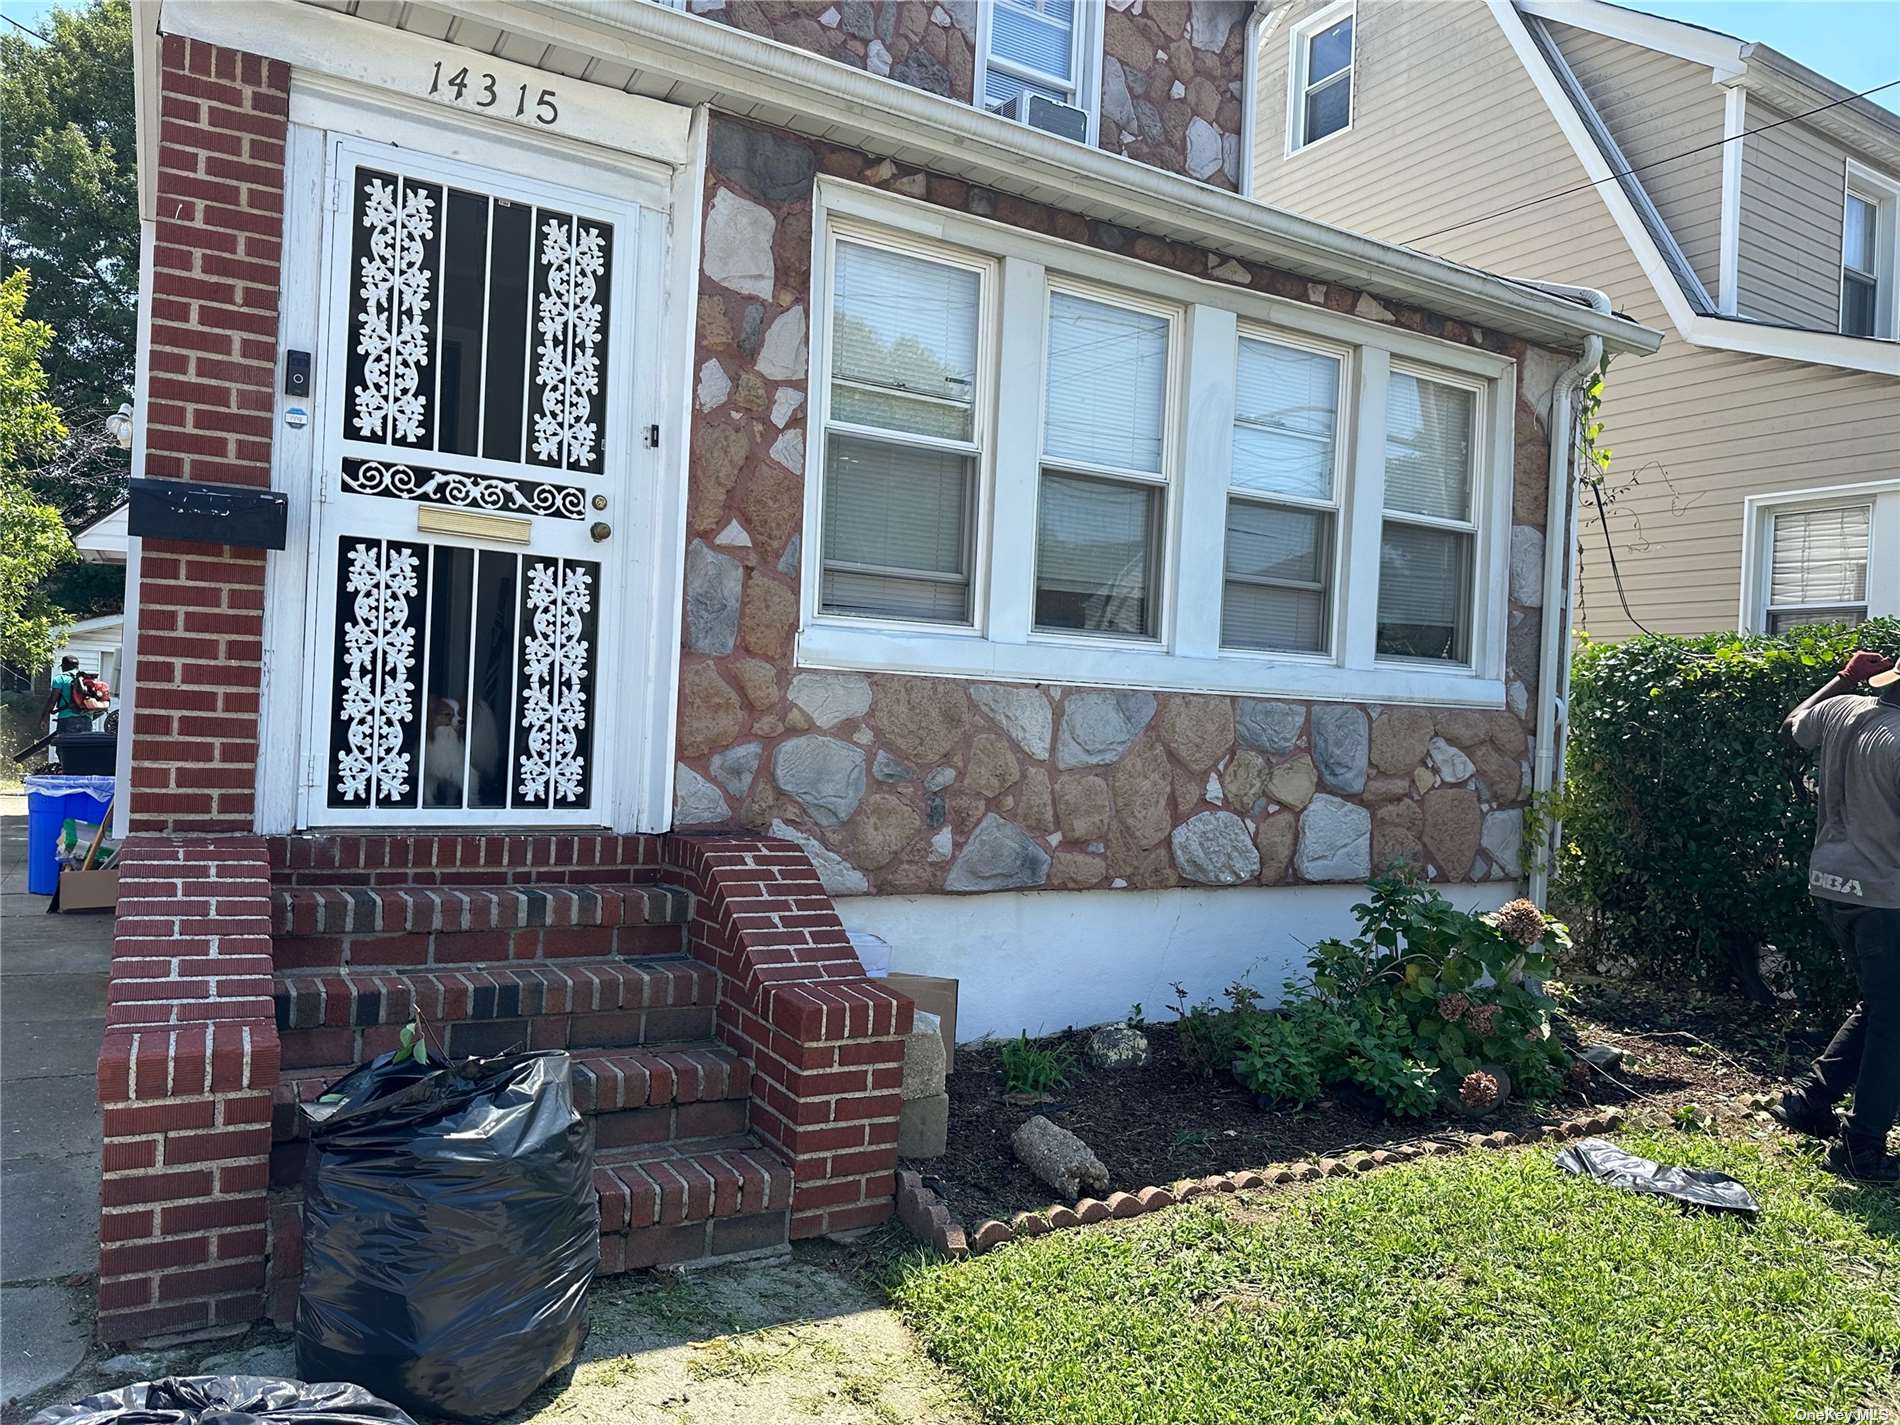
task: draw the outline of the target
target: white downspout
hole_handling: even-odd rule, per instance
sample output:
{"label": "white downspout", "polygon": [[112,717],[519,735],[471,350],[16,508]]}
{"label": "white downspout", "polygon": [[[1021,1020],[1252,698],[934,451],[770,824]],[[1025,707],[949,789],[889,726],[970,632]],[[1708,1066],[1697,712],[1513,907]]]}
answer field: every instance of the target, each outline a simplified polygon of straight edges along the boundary
{"label": "white downspout", "polygon": [[[1602,360],[1603,339],[1586,335],[1580,359],[1560,374],[1553,390],[1549,428],[1550,445],[1538,700],[1532,797],[1540,802],[1556,783],[1562,764],[1562,743],[1567,738],[1571,664],[1570,601],[1579,549],[1578,506],[1582,482],[1571,474],[1576,445],[1575,396],[1577,389],[1595,375]],[[1533,852],[1535,860],[1530,880],[1530,898],[1541,908],[1547,908],[1551,869],[1559,842],[1560,823],[1553,819]],[[1536,284],[1583,300],[1605,317],[1612,311],[1610,298],[1600,290],[1552,283]],[[1555,524],[1561,509],[1563,525]]]}

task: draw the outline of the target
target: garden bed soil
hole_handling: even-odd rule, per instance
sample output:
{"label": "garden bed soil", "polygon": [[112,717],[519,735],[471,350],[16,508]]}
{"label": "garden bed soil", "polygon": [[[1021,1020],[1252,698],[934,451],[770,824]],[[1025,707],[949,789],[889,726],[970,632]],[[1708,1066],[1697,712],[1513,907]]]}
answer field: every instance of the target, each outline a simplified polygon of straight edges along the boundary
{"label": "garden bed soil", "polygon": [[1671,1110],[1687,1104],[1710,1108],[1771,1091],[1813,1045],[1793,1037],[1759,1007],[1713,997],[1671,1002],[1639,993],[1601,988],[1583,990],[1567,1022],[1582,1044],[1609,1044],[1625,1052],[1622,1066],[1552,1104],[1530,1105],[1515,1101],[1481,1120],[1446,1114],[1424,1119],[1391,1119],[1376,1110],[1330,1095],[1304,1110],[1261,1108],[1228,1074],[1205,1078],[1183,1063],[1172,1024],[1147,1024],[1151,1060],[1144,1068],[1093,1069],[1082,1060],[1083,1029],[1049,1037],[1068,1042],[1081,1066],[1050,1104],[1008,1103],[996,1043],[960,1046],[949,1089],[948,1151],[942,1158],[905,1163],[923,1173],[965,1225],[1051,1205],[1051,1191],[1014,1159],[1010,1139],[1018,1125],[1039,1112],[1081,1136],[1108,1169],[1111,1189],[1129,1191],[1178,1179],[1500,1128],[1513,1130],[1601,1105]]}

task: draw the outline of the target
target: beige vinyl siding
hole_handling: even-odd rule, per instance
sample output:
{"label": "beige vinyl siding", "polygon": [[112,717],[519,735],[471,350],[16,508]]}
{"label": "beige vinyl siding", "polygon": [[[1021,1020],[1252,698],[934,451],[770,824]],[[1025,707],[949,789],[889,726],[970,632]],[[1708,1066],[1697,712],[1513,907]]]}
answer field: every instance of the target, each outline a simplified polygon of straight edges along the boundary
{"label": "beige vinyl siding", "polygon": [[[1846,153],[1827,138],[1799,123],[1785,123],[1766,132],[1751,132],[1744,141],[1738,257],[1738,310],[1745,315],[1789,325],[1838,330]],[[1752,98],[1747,105],[1747,128],[1756,131],[1787,116]]]}
{"label": "beige vinyl siding", "polygon": [[[1867,374],[1693,347],[1682,343],[1603,201],[1591,190],[1441,233],[1449,227],[1585,182],[1587,175],[1486,7],[1458,0],[1430,4],[1361,0],[1359,72],[1353,131],[1288,161],[1282,131],[1266,128],[1257,144],[1257,192],[1263,200],[1377,237],[1400,241],[1502,273],[1581,283],[1607,290],[1619,309],[1669,334],[1657,355],[1614,363],[1605,402],[1605,442],[1613,451],[1609,529],[1635,617],[1655,631],[1688,633],[1735,627],[1739,611],[1743,500],[1749,495],[1900,476],[1900,382]],[[1635,632],[1616,599],[1600,528],[1586,500],[1579,622],[1596,637],[1615,638]],[[1284,21],[1266,41],[1258,108],[1265,125],[1284,124],[1286,31]]]}
{"label": "beige vinyl siding", "polygon": [[1725,91],[1714,83],[1710,68],[1566,25],[1552,22],[1549,31],[1630,166],[1696,274],[1712,297],[1718,291],[1720,262],[1722,157]]}

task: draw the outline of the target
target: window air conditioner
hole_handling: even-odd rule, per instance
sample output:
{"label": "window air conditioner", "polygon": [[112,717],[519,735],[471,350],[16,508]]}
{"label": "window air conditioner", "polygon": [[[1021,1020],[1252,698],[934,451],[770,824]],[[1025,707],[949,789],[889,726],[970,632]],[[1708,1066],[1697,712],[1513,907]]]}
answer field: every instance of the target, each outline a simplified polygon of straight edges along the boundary
{"label": "window air conditioner", "polygon": [[1029,91],[1023,91],[1001,105],[997,111],[1005,117],[1078,142],[1086,142],[1087,114],[1083,108],[1058,102]]}

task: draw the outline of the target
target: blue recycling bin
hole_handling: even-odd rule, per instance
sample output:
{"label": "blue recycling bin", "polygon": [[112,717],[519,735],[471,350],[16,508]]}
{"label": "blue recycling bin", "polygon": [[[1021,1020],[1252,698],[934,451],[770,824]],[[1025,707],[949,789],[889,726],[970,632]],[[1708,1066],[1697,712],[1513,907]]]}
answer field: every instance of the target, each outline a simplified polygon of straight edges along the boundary
{"label": "blue recycling bin", "polygon": [[95,824],[102,822],[114,798],[115,778],[111,776],[36,774],[24,778],[28,805],[28,845],[27,892],[48,897],[57,891],[59,877],[59,841],[66,820]]}

